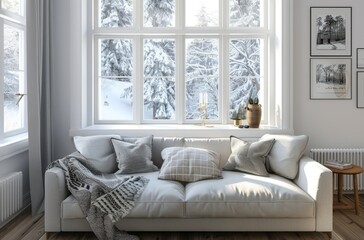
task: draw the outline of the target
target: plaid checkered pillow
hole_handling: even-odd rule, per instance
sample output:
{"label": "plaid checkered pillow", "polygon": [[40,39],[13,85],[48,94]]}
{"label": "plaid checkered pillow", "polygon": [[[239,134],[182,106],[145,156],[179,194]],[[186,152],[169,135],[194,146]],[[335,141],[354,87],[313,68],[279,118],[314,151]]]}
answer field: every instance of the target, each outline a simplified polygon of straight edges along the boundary
{"label": "plaid checkered pillow", "polygon": [[193,182],[201,180],[210,179],[217,179],[222,178],[221,174],[221,170],[218,168],[220,159],[220,154],[209,150],[197,148],[187,147],[170,147],[164,149],[161,153],[164,162],[160,170],[159,179],[174,180],[184,182]]}

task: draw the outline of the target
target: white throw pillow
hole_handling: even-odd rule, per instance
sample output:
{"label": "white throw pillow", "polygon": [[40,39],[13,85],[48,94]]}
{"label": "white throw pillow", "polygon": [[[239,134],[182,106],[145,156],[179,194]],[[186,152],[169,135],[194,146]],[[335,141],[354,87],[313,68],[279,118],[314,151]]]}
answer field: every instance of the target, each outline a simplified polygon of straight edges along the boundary
{"label": "white throw pillow", "polygon": [[153,137],[151,134],[150,136],[138,138],[133,138],[111,139],[116,155],[116,159],[118,163],[118,169],[117,174],[123,174],[140,173],[157,171],[159,169],[152,163],[152,147]]}
{"label": "white throw pillow", "polygon": [[272,139],[250,143],[233,136],[230,137],[231,145],[231,150],[232,152],[227,162],[224,166],[224,170],[235,170],[257,175],[262,176],[269,176],[265,166],[266,158],[274,144],[275,139]]}
{"label": "white throw pillow", "polygon": [[169,147],[162,150],[161,154],[164,161],[159,174],[159,179],[174,180],[184,182],[193,182],[201,180],[210,179],[222,178],[221,174],[221,170],[219,168],[220,154],[210,150],[198,148],[188,147]]}
{"label": "white throw pillow", "polygon": [[267,170],[283,177],[290,179],[294,179],[296,176],[298,171],[299,161],[302,156],[303,155],[308,142],[308,136],[304,135],[297,136],[281,135],[276,135],[266,134],[259,139],[262,140],[275,139],[275,142],[268,156],[266,163]]}
{"label": "white throw pillow", "polygon": [[111,138],[115,138],[120,139],[120,135],[97,135],[95,136],[76,136],[73,138],[76,149],[86,158],[89,160],[91,166],[102,173],[113,173],[117,171],[117,165],[116,158],[111,141]]}

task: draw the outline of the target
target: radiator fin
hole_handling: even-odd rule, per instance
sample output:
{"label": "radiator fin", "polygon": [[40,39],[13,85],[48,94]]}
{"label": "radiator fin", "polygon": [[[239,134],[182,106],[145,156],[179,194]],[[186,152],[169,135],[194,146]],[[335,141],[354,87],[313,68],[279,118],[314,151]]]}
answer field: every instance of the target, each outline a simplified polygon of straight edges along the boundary
{"label": "radiator fin", "polygon": [[23,196],[23,177],[22,172],[16,172],[0,179],[0,224],[7,220],[11,216],[16,213],[22,208]]}
{"label": "radiator fin", "polygon": [[[349,162],[356,165],[360,166],[364,168],[364,148],[315,148],[310,150],[310,157],[322,164],[324,164],[325,161],[330,160]],[[348,191],[354,191],[353,183],[353,179],[351,175],[344,175],[344,183],[343,190]],[[360,191],[364,191],[364,174],[358,174],[358,187]],[[337,189],[337,185],[336,176],[335,177],[334,188]]]}

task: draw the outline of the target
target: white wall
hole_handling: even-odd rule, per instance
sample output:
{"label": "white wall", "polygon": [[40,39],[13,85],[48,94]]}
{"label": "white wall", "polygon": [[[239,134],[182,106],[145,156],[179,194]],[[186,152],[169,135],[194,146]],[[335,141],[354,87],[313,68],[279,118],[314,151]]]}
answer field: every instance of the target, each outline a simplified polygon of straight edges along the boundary
{"label": "white wall", "polygon": [[[339,0],[308,0],[306,1],[294,1],[294,50],[293,54],[294,69],[293,73],[294,83],[294,126],[295,134],[307,134],[310,138],[308,149],[316,147],[364,147],[364,109],[356,109],[356,48],[364,48],[364,33],[362,24],[364,21],[364,15],[362,11],[364,8],[364,1],[352,0],[341,1]],[[352,20],[353,24],[352,29],[352,54],[352,77],[352,100],[310,100],[310,17],[310,6],[319,6],[323,7],[336,6],[352,7]]]}
{"label": "white wall", "polygon": [[[356,109],[356,47],[364,47],[364,32],[361,25],[364,20],[364,15],[361,11],[364,7],[364,1],[352,0],[341,1],[337,0],[292,0],[294,4],[294,50],[293,55],[294,67],[293,71],[294,91],[293,97],[294,103],[293,118],[293,126],[296,134],[307,134],[310,138],[308,150],[313,147],[364,147],[364,109]],[[309,84],[310,78],[309,68],[310,50],[310,6],[353,6],[353,12],[353,50],[353,83],[352,100],[310,100]],[[70,25],[70,4],[71,0],[60,1],[52,0],[52,53],[52,103],[53,137],[54,159],[60,158],[74,150],[73,144],[69,135],[71,114],[70,107],[72,103],[70,94],[72,86],[71,78],[70,53]]]}

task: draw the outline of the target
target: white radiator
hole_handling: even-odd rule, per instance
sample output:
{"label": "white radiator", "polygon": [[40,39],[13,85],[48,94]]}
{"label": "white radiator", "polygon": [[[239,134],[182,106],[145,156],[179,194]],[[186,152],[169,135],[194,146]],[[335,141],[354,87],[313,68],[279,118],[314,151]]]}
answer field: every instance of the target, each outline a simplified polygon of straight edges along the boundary
{"label": "white radiator", "polygon": [[18,212],[22,208],[23,202],[23,180],[22,172],[16,172],[0,179],[0,224],[2,223],[14,214]]}
{"label": "white radiator", "polygon": [[[355,165],[359,166],[364,167],[364,148],[350,149],[352,148],[325,148],[321,149],[310,149],[310,157],[322,164],[324,164],[325,161],[330,160],[349,162]],[[344,175],[344,183],[343,190],[350,191],[354,191],[353,184],[353,179],[351,175]],[[364,191],[364,174],[358,174],[358,185],[360,191]],[[335,177],[334,189],[337,189],[337,185],[336,176]]]}

